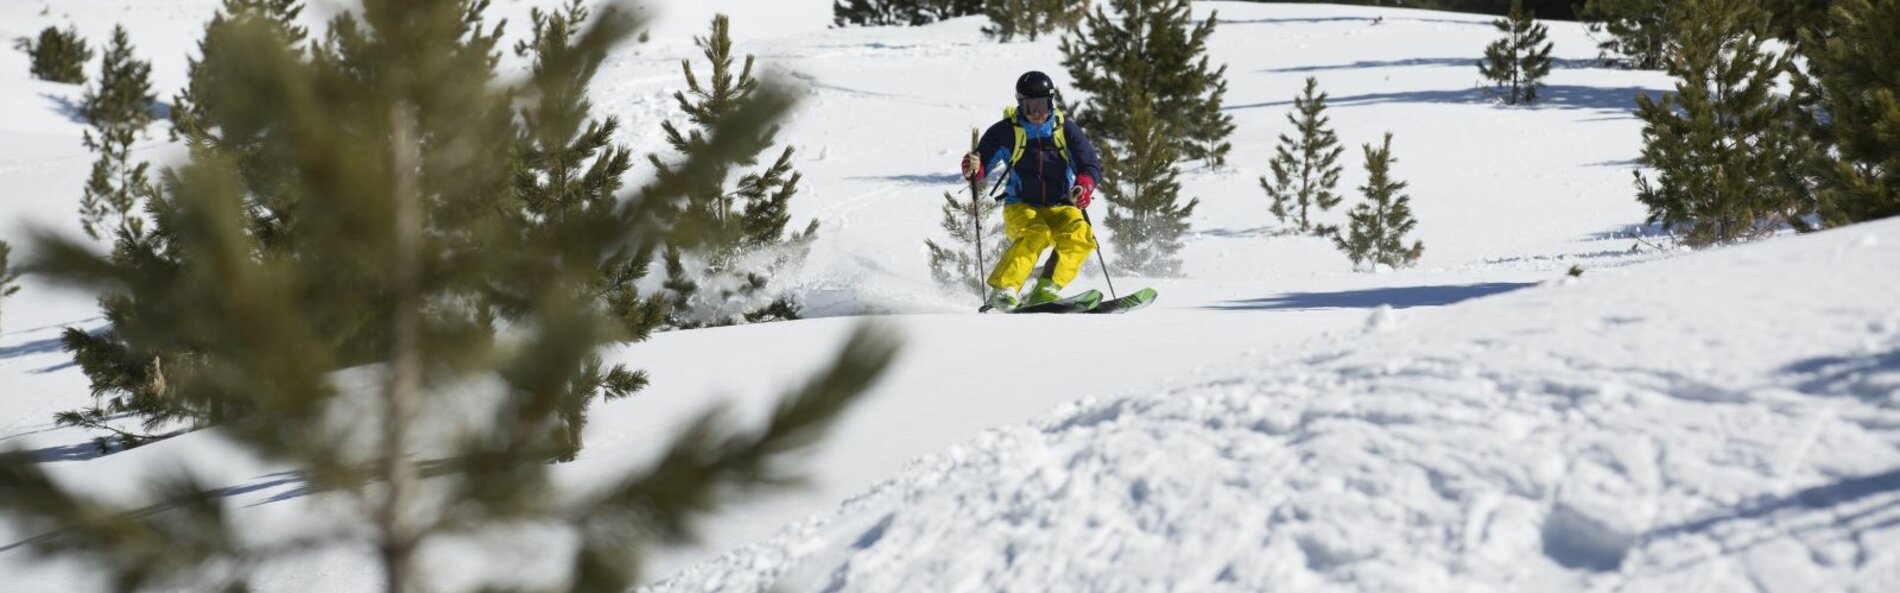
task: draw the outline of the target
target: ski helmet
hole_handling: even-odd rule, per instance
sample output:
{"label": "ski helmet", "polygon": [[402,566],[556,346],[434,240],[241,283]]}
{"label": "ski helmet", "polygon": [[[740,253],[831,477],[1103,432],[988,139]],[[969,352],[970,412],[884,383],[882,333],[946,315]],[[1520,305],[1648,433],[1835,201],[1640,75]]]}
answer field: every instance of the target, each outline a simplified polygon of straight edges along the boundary
{"label": "ski helmet", "polygon": [[1015,96],[1018,101],[1028,98],[1045,98],[1052,97],[1057,94],[1055,86],[1051,78],[1042,72],[1038,71],[1029,71],[1018,78],[1015,84]]}

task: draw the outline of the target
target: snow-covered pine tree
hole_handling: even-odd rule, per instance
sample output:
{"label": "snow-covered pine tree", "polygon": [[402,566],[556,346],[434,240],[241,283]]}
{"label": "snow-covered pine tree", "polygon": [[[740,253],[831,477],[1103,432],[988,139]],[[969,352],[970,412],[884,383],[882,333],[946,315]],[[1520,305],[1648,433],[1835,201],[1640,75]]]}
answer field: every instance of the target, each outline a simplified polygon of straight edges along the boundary
{"label": "snow-covered pine tree", "polygon": [[1654,0],[1586,0],[1579,13],[1593,34],[1607,34],[1608,38],[1598,41],[1602,59],[1638,69],[1651,70],[1663,69],[1675,52],[1677,26],[1674,22],[1676,3]]}
{"label": "snow-covered pine tree", "polygon": [[[1102,146],[1128,142],[1132,135],[1128,120],[1135,108],[1126,101],[1137,92],[1151,96],[1164,110],[1155,114],[1166,123],[1165,137],[1188,159],[1202,160],[1216,167],[1224,164],[1234,126],[1232,117],[1220,111],[1226,87],[1225,67],[1211,68],[1205,43],[1216,27],[1217,13],[1197,25],[1192,23],[1189,0],[1108,0],[1109,9],[1099,6],[1087,19],[1087,24],[1062,40],[1063,63],[1078,89],[1089,94],[1084,108],[1070,115]],[[1104,173],[1112,178],[1122,173],[1111,168]]]}
{"label": "snow-covered pine tree", "polygon": [[49,26],[41,31],[36,40],[23,39],[15,46],[29,54],[31,75],[42,80],[71,84],[81,84],[87,81],[83,66],[93,58],[93,51],[71,26],[63,30]]}
{"label": "snow-covered pine tree", "polygon": [[1818,180],[1818,200],[1823,223],[1835,226],[1900,215],[1900,35],[1900,0],[1837,0],[1828,29],[1832,34],[1810,31],[1803,44],[1808,72],[1796,77],[1797,96],[1803,97],[1801,122],[1819,148],[1809,158],[1813,177]]}
{"label": "snow-covered pine tree", "polygon": [[1634,172],[1639,201],[1649,208],[1649,221],[1677,234],[1685,245],[1698,246],[1749,239],[1769,234],[1787,225],[1803,226],[1802,217],[1811,209],[1809,193],[1799,177],[1799,156],[1802,152],[1789,100],[1775,92],[1776,81],[1787,69],[1788,53],[1772,53],[1762,47],[1770,38],[1768,15],[1750,0],[1686,0],[1677,35],[1679,59],[1671,61],[1668,71],[1678,79],[1675,91],[1656,101],[1644,94],[1637,97],[1639,117],[1644,120],[1644,147],[1639,162],[1654,170],[1654,182],[1641,171]]}
{"label": "snow-covered pine tree", "polygon": [[20,273],[12,267],[10,261],[11,245],[0,239],[0,304],[4,304],[6,298],[18,293],[21,288],[16,284]]}
{"label": "snow-covered pine tree", "polygon": [[1177,164],[1181,160],[1180,147],[1170,136],[1170,126],[1153,111],[1154,100],[1135,89],[1127,89],[1133,95],[1125,100],[1132,110],[1127,114],[1128,138],[1124,142],[1102,151],[1105,170],[1114,172],[1103,184],[1103,199],[1109,206],[1103,225],[1112,230],[1116,255],[1113,264],[1123,271],[1150,277],[1175,277],[1181,275],[1182,262],[1179,256],[1183,236],[1189,228],[1189,219],[1199,202],[1197,198],[1181,203]]}
{"label": "snow-covered pine tree", "polygon": [[[945,192],[940,225],[950,236],[947,246],[925,239],[932,279],[945,289],[974,291],[980,299],[984,293],[988,262],[998,258],[1007,247],[1008,241],[999,225],[986,225],[1000,208],[997,201],[982,194],[980,180],[972,180],[969,185],[970,197],[961,201],[953,193]],[[980,131],[972,128],[971,151],[975,150],[980,138]]]}
{"label": "snow-covered pine tree", "polygon": [[1019,36],[1033,42],[1040,36],[1059,30],[1071,29],[1078,25],[1087,13],[1088,3],[1071,0],[985,0],[984,11],[991,23],[981,30],[985,35],[1006,43]]}
{"label": "snow-covered pine tree", "polygon": [[[388,593],[440,589],[416,555],[446,539],[503,528],[559,531],[572,545],[571,573],[550,576],[547,584],[576,591],[625,592],[639,581],[639,550],[692,538],[693,520],[725,492],[784,484],[788,457],[817,439],[890,363],[895,341],[875,330],[859,331],[831,367],[792,390],[764,421],[739,428],[714,411],[698,416],[654,449],[665,452],[645,470],[599,480],[608,487],[587,493],[559,493],[546,460],[560,449],[559,426],[572,381],[597,347],[617,339],[618,326],[593,305],[597,254],[656,241],[641,223],[646,206],[674,198],[686,188],[662,182],[622,202],[611,219],[570,218],[549,233],[523,233],[512,222],[517,89],[503,85],[494,72],[497,38],[481,19],[485,3],[453,0],[365,0],[361,12],[337,17],[319,48],[298,53],[255,22],[234,29],[218,93],[250,99],[225,104],[285,131],[270,137],[299,164],[287,182],[302,208],[294,238],[266,251],[247,232],[243,183],[232,156],[215,147],[197,149],[171,176],[153,214],[191,264],[175,274],[152,274],[131,260],[98,258],[83,244],[58,239],[42,242],[36,267],[60,281],[138,296],[115,326],[137,351],[191,343],[196,363],[166,369],[167,395],[205,407],[250,410],[221,424],[220,439],[298,475],[313,492],[331,492],[350,514],[314,533],[286,533],[282,540],[238,537],[224,493],[179,471],[123,503],[90,498],[63,487],[30,452],[0,453],[0,509],[26,533],[59,532],[32,544],[40,554],[87,557],[101,579],[125,590],[242,590],[260,567],[298,556],[372,550]],[[677,170],[688,179],[749,155],[750,139],[787,113],[792,95],[767,87],[727,115]],[[520,279],[532,310],[501,334],[482,318],[481,295],[501,277]],[[575,43],[591,61],[640,25],[611,7]],[[424,450],[425,427],[442,434]],[[421,493],[425,459],[430,489]]]}
{"label": "snow-covered pine tree", "polygon": [[85,233],[96,239],[122,231],[138,235],[143,233],[143,222],[134,211],[140,199],[154,193],[148,174],[149,164],[131,159],[132,144],[154,118],[150,79],[150,63],[135,59],[128,34],[122,26],[116,26],[111,43],[102,59],[99,79],[85,93],[81,110],[91,128],[81,138],[85,146],[99,155],[92,167],[80,206],[81,226]]}
{"label": "snow-covered pine tree", "polygon": [[1512,0],[1509,16],[1493,21],[1494,26],[1505,35],[1487,47],[1485,58],[1477,63],[1481,75],[1494,83],[1489,93],[1500,98],[1508,105],[1535,103],[1544,77],[1549,74],[1553,63],[1549,56],[1555,45],[1547,41],[1547,27],[1534,21],[1535,15],[1524,10],[1521,0]]}
{"label": "snow-covered pine tree", "polygon": [[1281,133],[1275,156],[1270,163],[1273,179],[1260,177],[1261,185],[1271,200],[1270,211],[1282,224],[1292,223],[1299,232],[1327,236],[1338,232],[1336,227],[1313,223],[1311,217],[1314,207],[1324,212],[1338,205],[1342,198],[1336,191],[1338,179],[1344,168],[1336,162],[1343,152],[1336,134],[1329,126],[1330,118],[1324,114],[1328,94],[1319,91],[1316,77],[1308,77],[1302,94],[1294,98],[1295,111],[1287,114],[1287,119],[1299,132],[1298,140]]}
{"label": "snow-covered pine tree", "polygon": [[985,0],[833,0],[834,27],[859,26],[919,26],[947,19],[983,13]]}
{"label": "snow-covered pine tree", "polygon": [[[744,175],[729,189],[727,182],[731,169],[756,165],[758,155],[773,147],[777,130],[768,126],[749,138],[751,152],[728,168],[690,178],[655,154],[648,157],[661,181],[677,183],[689,188],[681,202],[661,210],[661,220],[681,231],[667,243],[664,255],[671,308],[668,320],[676,327],[695,327],[798,318],[798,304],[777,291],[769,283],[776,272],[801,262],[817,230],[817,221],[811,221],[802,232],[787,234],[789,201],[796,195],[801,175],[792,169],[793,148],[787,145],[769,168]],[[688,60],[681,60],[688,88],[673,95],[694,128],[684,134],[672,121],[661,124],[668,143],[680,154],[692,154],[708,142],[708,133],[750,100],[760,87],[760,81],[751,75],[755,57],[747,55],[742,67],[735,70],[728,19],[722,14],[713,19],[710,36],[696,39],[709,63],[709,82],[703,85]]]}
{"label": "snow-covered pine tree", "polygon": [[1368,179],[1367,184],[1359,188],[1366,199],[1349,212],[1350,221],[1347,235],[1334,237],[1335,245],[1347,254],[1357,268],[1363,264],[1375,268],[1381,265],[1393,268],[1414,265],[1423,254],[1422,241],[1414,241],[1408,248],[1405,244],[1405,235],[1413,230],[1417,223],[1409,208],[1410,198],[1402,193],[1409,183],[1391,179],[1390,166],[1397,161],[1391,150],[1392,133],[1387,132],[1379,149],[1367,143],[1362,148]]}

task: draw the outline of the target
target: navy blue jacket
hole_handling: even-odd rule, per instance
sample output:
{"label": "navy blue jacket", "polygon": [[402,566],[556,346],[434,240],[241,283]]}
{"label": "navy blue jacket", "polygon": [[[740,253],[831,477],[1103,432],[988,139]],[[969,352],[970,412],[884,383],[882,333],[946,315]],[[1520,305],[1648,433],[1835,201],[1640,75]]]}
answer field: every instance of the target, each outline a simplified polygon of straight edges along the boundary
{"label": "navy blue jacket", "polygon": [[998,164],[1009,162],[1015,143],[1015,128],[1019,119],[1027,132],[1024,152],[1011,171],[1005,197],[1005,202],[1044,206],[1069,205],[1069,192],[1077,175],[1086,175],[1098,182],[1102,179],[1100,157],[1084,132],[1071,120],[1064,118],[1064,135],[1070,158],[1065,160],[1055,145],[1053,135],[1056,118],[1052,116],[1039,126],[1021,118],[1000,120],[982,135],[976,152],[983,160],[985,172],[994,171]]}

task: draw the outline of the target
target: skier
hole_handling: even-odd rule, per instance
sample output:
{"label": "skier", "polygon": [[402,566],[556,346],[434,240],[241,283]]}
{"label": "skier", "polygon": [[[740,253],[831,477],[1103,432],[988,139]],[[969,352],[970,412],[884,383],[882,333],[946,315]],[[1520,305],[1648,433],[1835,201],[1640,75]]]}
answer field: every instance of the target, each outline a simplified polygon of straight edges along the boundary
{"label": "skier", "polygon": [[1081,210],[1090,204],[1101,169],[1099,156],[1083,131],[1055,108],[1057,93],[1053,82],[1044,72],[1029,71],[1018,78],[1015,85],[1016,105],[1005,109],[1003,119],[989,128],[981,137],[976,152],[965,155],[960,166],[965,180],[984,179],[997,165],[1007,162],[1004,216],[1006,237],[1012,242],[987,279],[990,289],[985,305],[1005,312],[1019,306],[1018,294],[1044,249],[1054,245],[1057,261],[1052,278],[1040,278],[1020,305],[1025,307],[1057,301],[1062,287],[1074,279],[1096,242]]}

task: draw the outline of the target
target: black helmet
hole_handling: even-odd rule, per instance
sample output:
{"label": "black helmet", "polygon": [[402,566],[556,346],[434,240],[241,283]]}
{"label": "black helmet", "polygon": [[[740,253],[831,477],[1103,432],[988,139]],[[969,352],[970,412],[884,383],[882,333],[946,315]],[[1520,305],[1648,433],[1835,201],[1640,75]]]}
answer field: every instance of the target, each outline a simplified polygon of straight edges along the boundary
{"label": "black helmet", "polygon": [[1015,85],[1015,94],[1018,101],[1028,98],[1046,98],[1055,96],[1057,93],[1055,85],[1049,76],[1039,71],[1029,71],[1018,78]]}

